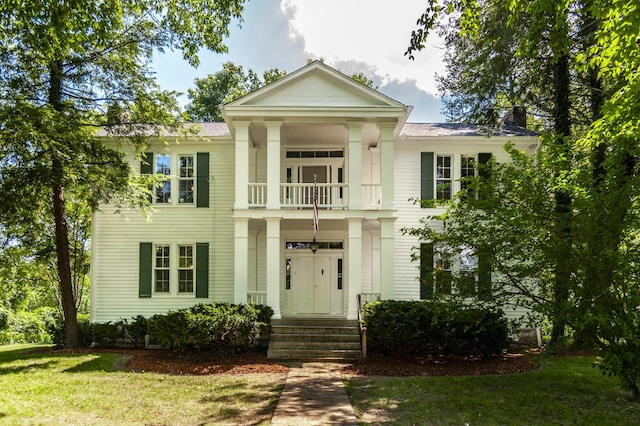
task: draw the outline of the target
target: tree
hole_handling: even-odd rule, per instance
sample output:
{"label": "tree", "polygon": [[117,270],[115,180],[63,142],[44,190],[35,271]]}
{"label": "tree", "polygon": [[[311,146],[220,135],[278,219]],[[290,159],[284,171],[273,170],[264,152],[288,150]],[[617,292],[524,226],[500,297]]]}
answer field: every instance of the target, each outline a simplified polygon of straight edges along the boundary
{"label": "tree", "polygon": [[198,121],[222,122],[223,118],[219,106],[244,96],[286,75],[286,71],[282,71],[276,68],[271,68],[265,71],[262,79],[250,68],[245,75],[243,67],[229,62],[223,63],[223,69],[215,73],[210,74],[203,78],[198,78],[194,80],[195,88],[188,89],[188,96],[191,101],[185,108],[190,120]]}
{"label": "tree", "polygon": [[65,323],[67,346],[78,346],[76,303],[72,282],[67,205],[68,190],[94,207],[101,202],[117,201],[143,205],[146,196],[128,189],[132,179],[129,167],[118,152],[108,148],[94,136],[95,130],[104,125],[112,135],[127,135],[139,153],[144,149],[147,137],[159,133],[163,126],[177,127],[181,120],[173,94],[157,89],[151,69],[151,57],[155,50],[179,49],[192,65],[198,65],[197,50],[203,47],[222,52],[226,49],[223,43],[231,19],[240,17],[243,1],[207,2],[192,0],[125,0],[44,2],[8,0],[0,4],[0,69],[0,147],[1,190],[5,197],[0,210],[0,222],[11,225],[34,223],[40,213],[45,211],[55,237],[56,265]]}
{"label": "tree", "polygon": [[[539,0],[524,3],[495,1],[452,3],[447,10],[459,12],[453,46],[462,50],[451,55],[454,72],[447,77],[448,87],[481,100],[485,90],[490,107],[496,104],[500,72],[483,80],[489,84],[466,89],[472,76],[491,68],[474,57],[474,48],[488,59],[493,54],[505,63],[512,64],[504,55],[504,50],[492,50],[491,45],[498,39],[478,40],[472,34],[504,34],[504,30],[488,28],[492,20],[478,20],[479,10],[491,11],[491,7],[508,7],[507,22],[517,27],[522,20],[528,24],[515,34],[516,56],[538,64],[534,70],[548,70],[552,88],[551,116],[548,132],[543,138],[543,151],[529,164],[512,151],[515,167],[498,167],[492,174],[483,192],[493,194],[488,200],[462,199],[440,217],[445,223],[445,233],[422,229],[424,238],[461,243],[466,240],[474,242],[476,249],[495,247],[492,266],[510,281],[503,288],[516,289],[516,296],[525,297],[538,312],[554,319],[554,341],[563,337],[565,324],[573,328],[575,341],[599,346],[604,356],[602,368],[620,377],[636,398],[640,398],[640,346],[639,317],[640,285],[637,270],[639,216],[638,199],[639,154],[637,140],[640,133],[636,112],[640,109],[640,83],[637,71],[640,65],[639,28],[633,24],[639,13],[633,1],[554,2]],[[408,55],[416,51],[442,11],[434,1],[417,23],[422,27],[414,32]],[[540,198],[538,203],[527,203],[533,190]],[[523,217],[514,206],[518,205],[532,217]],[[461,59],[464,54],[470,54],[469,69]],[[532,293],[523,283],[534,284]],[[530,89],[539,94],[545,88]]]}
{"label": "tree", "polygon": [[[261,79],[254,70],[250,69],[245,73],[243,67],[228,62],[223,65],[223,69],[215,73],[210,74],[203,78],[198,78],[194,80],[195,87],[188,89],[188,96],[191,101],[185,108],[190,120],[206,122],[220,122],[224,120],[219,106],[231,102],[279,79],[286,75],[288,71],[275,68],[270,68],[264,71]],[[354,73],[349,77],[354,80],[373,88],[375,83],[362,73]],[[308,64],[314,60],[307,60]]]}

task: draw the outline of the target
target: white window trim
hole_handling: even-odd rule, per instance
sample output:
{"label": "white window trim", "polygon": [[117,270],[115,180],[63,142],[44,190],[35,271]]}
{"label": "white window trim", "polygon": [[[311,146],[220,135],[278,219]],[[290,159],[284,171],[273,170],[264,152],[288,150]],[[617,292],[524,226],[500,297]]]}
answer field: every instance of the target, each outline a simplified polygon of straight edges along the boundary
{"label": "white window trim", "polygon": [[[153,187],[153,205],[160,207],[170,207],[179,206],[182,208],[187,208],[196,207],[197,201],[197,153],[193,152],[172,153],[162,152],[156,152],[154,155],[152,171],[154,175],[157,175],[157,167],[158,157],[166,155],[170,156],[170,172],[168,182],[170,183],[171,193],[170,202],[165,203],[157,202],[157,187]],[[181,180],[190,179],[188,178],[180,178],[180,157],[189,156],[193,158],[193,201],[190,203],[179,203],[179,189]]]}
{"label": "white window trim", "polygon": [[[196,266],[197,258],[196,254],[197,246],[195,242],[174,242],[170,243],[164,242],[153,242],[154,251],[153,260],[153,270],[152,293],[153,297],[170,297],[195,298],[197,281]],[[193,291],[189,292],[179,292],[179,246],[191,246],[192,250],[193,262],[192,266],[193,274]],[[157,246],[169,246],[169,292],[156,292],[156,277],[155,272],[157,268],[156,265],[157,260],[155,251]]]}
{"label": "white window trim", "polygon": [[478,176],[478,153],[465,153],[437,152],[433,152],[433,172],[434,198],[437,199],[438,189],[438,179],[437,174],[438,170],[437,161],[438,157],[447,156],[451,157],[451,196],[450,200],[454,198],[457,193],[462,189],[461,178],[462,180],[462,157],[469,157],[473,158],[475,164],[474,171],[474,176]]}

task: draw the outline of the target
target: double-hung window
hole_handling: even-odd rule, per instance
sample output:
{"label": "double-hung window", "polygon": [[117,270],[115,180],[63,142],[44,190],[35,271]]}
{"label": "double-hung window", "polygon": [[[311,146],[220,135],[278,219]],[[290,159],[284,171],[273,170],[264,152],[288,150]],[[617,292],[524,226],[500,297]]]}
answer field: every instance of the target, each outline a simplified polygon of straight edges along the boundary
{"label": "double-hung window", "polygon": [[156,156],[155,171],[156,175],[161,176],[163,180],[155,189],[155,202],[159,204],[171,204],[171,154],[161,154]]}
{"label": "double-hung window", "polygon": [[421,243],[420,248],[420,299],[427,299],[437,295],[445,295],[457,294],[464,297],[473,297],[477,295],[481,298],[487,298],[491,293],[491,268],[486,259],[480,258],[467,246],[455,253],[446,247],[434,247],[434,243]]}
{"label": "double-hung window", "polygon": [[179,190],[179,198],[178,200],[179,204],[193,204],[194,200],[194,192],[195,188],[194,181],[194,159],[193,155],[181,155],[179,158],[179,176],[178,180]]}
{"label": "double-hung window", "polygon": [[179,243],[163,243],[141,242],[139,254],[139,297],[146,298],[163,295],[171,296],[184,295],[191,295],[197,298],[209,298],[209,242],[187,244]]}
{"label": "double-hung window", "polygon": [[196,205],[196,207],[209,207],[209,153],[183,154],[159,153],[147,152],[141,164],[141,173],[154,174],[162,179],[152,189],[151,201],[156,204],[169,205]]}
{"label": "double-hung window", "polygon": [[194,287],[194,266],[193,245],[179,245],[178,248],[179,252],[178,267],[178,293],[193,293]]}
{"label": "double-hung window", "polygon": [[481,167],[488,162],[491,157],[490,153],[467,154],[445,153],[441,154],[432,152],[422,152],[420,169],[421,173],[420,191],[420,200],[448,200],[452,199],[455,193],[460,190],[465,190],[469,188],[471,178],[478,175],[487,177],[489,172]]}
{"label": "double-hung window", "polygon": [[475,172],[476,164],[475,156],[467,155],[461,155],[461,162],[460,189],[464,191],[467,190],[470,185],[469,180],[475,176]]}
{"label": "double-hung window", "polygon": [[154,285],[155,293],[170,293],[170,275],[171,271],[170,264],[170,245],[155,245],[155,283]]}
{"label": "double-hung window", "polygon": [[436,198],[440,200],[452,199],[453,186],[452,159],[452,155],[438,155],[436,161]]}

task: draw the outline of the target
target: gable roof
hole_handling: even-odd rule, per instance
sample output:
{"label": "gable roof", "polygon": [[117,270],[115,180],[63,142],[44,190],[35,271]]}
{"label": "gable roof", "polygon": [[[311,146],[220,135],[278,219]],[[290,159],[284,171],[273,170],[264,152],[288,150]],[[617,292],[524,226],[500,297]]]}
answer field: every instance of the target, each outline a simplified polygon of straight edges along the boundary
{"label": "gable roof", "polygon": [[232,127],[232,121],[258,117],[271,118],[305,118],[328,117],[361,118],[393,118],[404,122],[411,108],[351,78],[319,61],[315,61],[247,95],[222,106],[221,110],[226,122]]}

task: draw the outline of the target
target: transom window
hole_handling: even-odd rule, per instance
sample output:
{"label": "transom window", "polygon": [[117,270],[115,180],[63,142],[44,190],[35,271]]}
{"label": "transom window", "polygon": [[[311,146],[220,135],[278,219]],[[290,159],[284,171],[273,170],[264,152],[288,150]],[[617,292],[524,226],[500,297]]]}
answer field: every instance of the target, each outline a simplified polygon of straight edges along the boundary
{"label": "transom window", "polygon": [[[310,249],[312,242],[299,242],[287,241],[284,247],[288,250],[306,250]],[[316,242],[319,250],[324,249],[343,249],[343,242]]]}

